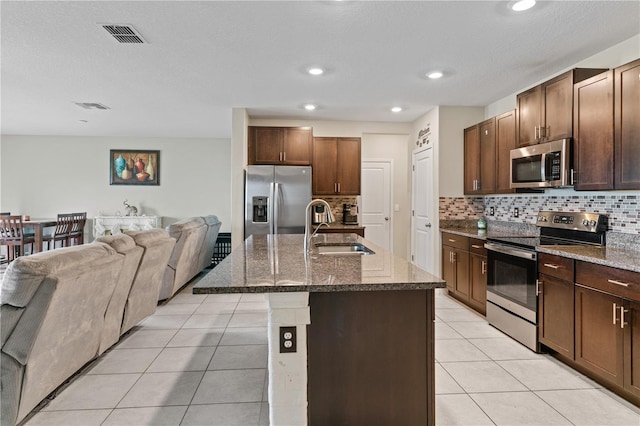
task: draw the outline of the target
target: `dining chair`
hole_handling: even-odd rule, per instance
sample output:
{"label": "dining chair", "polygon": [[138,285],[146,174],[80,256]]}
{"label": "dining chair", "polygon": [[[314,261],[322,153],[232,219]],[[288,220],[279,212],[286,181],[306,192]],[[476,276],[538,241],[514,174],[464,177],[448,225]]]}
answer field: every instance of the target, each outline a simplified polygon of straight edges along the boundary
{"label": "dining chair", "polygon": [[9,215],[0,215],[0,246],[7,246],[7,254],[8,262],[12,262],[15,258],[23,255],[25,245],[31,245],[31,252],[33,252],[33,248],[34,238],[23,235],[22,217],[18,215],[13,216]]}
{"label": "dining chair", "polygon": [[54,231],[52,234],[45,234],[42,238],[43,246],[46,242],[46,250],[55,249],[56,247],[56,242],[60,242],[60,247],[68,246],[69,236],[73,221],[73,214],[58,214]]}
{"label": "dining chair", "polygon": [[73,217],[71,226],[68,237],[68,245],[80,245],[84,243],[84,229],[86,221],[86,211],[81,213],[73,213],[72,216]]}

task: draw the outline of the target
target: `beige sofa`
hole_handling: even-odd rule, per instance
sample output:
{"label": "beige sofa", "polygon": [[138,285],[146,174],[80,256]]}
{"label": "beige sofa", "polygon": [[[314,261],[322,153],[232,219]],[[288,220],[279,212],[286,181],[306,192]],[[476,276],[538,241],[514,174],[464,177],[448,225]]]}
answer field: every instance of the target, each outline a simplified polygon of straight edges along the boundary
{"label": "beige sofa", "polygon": [[58,249],[18,258],[9,265],[2,283],[0,298],[1,343],[1,384],[2,394],[0,423],[4,426],[18,423],[44,398],[78,370],[98,355],[109,328],[106,323],[116,307],[110,303],[117,286],[125,257],[104,243],[94,243],[85,245]]}
{"label": "beige sofa", "polygon": [[164,230],[154,229],[101,238],[94,243],[48,251],[16,259],[8,267],[0,288],[1,360],[1,373],[0,384],[2,392],[0,425],[4,426],[19,423],[42,400],[87,363],[117,342],[122,334],[155,311],[162,278],[175,243]]}
{"label": "beige sofa", "polygon": [[176,244],[165,271],[162,286],[158,300],[163,300],[172,296],[183,286],[205,268],[211,265],[211,260],[221,223],[216,216],[210,215],[205,217],[194,217],[182,220],[170,225],[166,229],[170,236],[176,239]]}

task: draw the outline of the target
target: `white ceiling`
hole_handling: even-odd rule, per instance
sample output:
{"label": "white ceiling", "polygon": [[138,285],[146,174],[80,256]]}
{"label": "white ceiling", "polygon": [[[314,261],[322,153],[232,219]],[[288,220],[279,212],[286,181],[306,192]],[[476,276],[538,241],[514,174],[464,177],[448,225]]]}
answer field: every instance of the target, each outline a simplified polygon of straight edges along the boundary
{"label": "white ceiling", "polygon": [[[248,1],[1,1],[1,134],[163,137],[231,137],[231,108],[247,108],[251,117],[278,117],[338,120],[411,122],[436,105],[484,106],[543,79],[640,32],[640,1],[565,1],[541,2],[529,12],[517,14],[508,10],[506,1],[379,1],[296,1],[292,2]],[[101,23],[132,24],[149,44],[139,45],[119,44],[101,27]],[[98,102],[112,108],[106,111],[81,109],[74,102]],[[446,76],[437,82],[426,79],[423,74],[434,69],[444,70]],[[316,64],[329,70],[321,77],[308,76],[306,69]],[[300,108],[308,101],[319,106],[313,113]],[[388,110],[396,104],[405,109],[397,115]]]}

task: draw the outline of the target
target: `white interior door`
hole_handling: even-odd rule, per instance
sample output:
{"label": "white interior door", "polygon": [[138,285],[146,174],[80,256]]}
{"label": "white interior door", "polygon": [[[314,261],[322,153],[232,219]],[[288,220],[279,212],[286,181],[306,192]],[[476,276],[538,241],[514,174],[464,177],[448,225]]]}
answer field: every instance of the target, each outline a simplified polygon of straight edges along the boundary
{"label": "white interior door", "polygon": [[434,251],[434,234],[435,230],[433,190],[433,150],[430,148],[413,153],[412,158],[412,263],[433,274],[438,274],[437,263],[438,255]]}
{"label": "white interior door", "polygon": [[391,188],[392,164],[391,160],[363,160],[361,176],[362,177],[361,196],[361,223],[365,228],[365,237],[390,252],[393,252],[392,235],[392,224],[391,207],[392,199]]}

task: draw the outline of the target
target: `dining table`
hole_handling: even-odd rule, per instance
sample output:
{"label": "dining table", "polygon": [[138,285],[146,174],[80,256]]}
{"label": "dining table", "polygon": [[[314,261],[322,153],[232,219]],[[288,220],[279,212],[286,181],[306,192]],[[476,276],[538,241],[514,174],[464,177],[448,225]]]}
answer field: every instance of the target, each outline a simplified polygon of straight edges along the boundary
{"label": "dining table", "polygon": [[39,219],[22,220],[23,229],[34,229],[34,241],[32,253],[37,253],[41,251],[43,246],[43,240],[44,228],[51,227],[55,227],[57,222],[56,218],[43,218]]}

